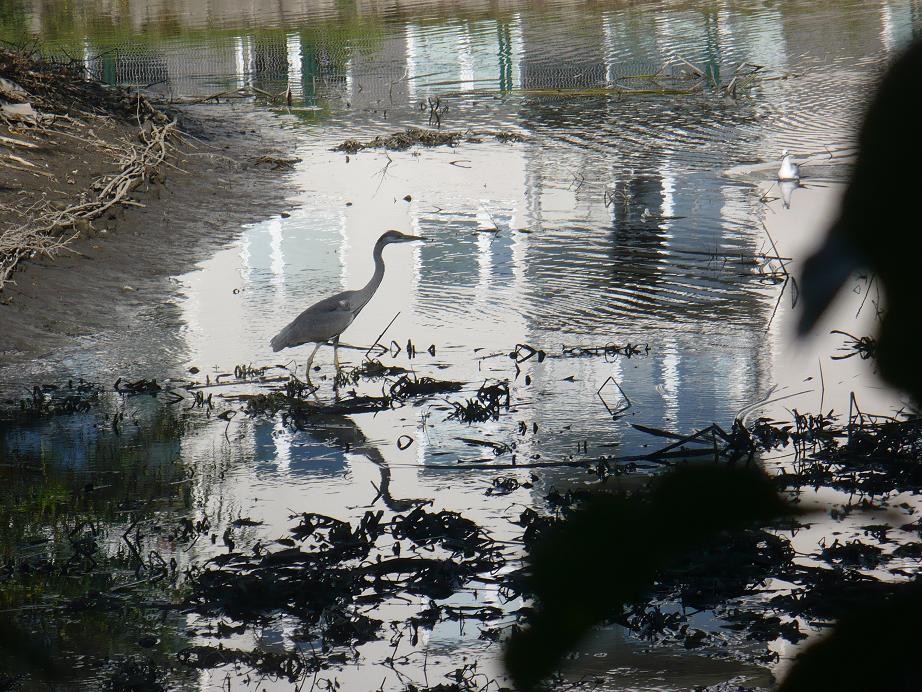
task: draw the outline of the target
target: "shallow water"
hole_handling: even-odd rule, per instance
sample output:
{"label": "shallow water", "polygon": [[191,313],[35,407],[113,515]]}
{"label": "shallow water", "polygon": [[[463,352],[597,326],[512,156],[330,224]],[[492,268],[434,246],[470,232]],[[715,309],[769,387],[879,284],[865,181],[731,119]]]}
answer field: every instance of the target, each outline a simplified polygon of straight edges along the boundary
{"label": "shallow water", "polygon": [[[854,122],[887,54],[922,29],[922,7],[916,2],[762,4],[576,3],[303,3],[112,3],[86,1],[63,6],[19,1],[5,10],[4,35],[36,34],[51,46],[85,58],[90,69],[109,81],[145,86],[176,100],[255,88],[275,95],[291,88],[292,108],[263,104],[266,122],[289,133],[296,169],[278,174],[294,185],[289,214],[242,228],[238,240],[174,282],[180,324],[152,310],[150,326],[181,330],[184,348],[163,361],[133,363],[130,342],[114,352],[81,344],[26,369],[29,384],[54,372],[107,382],[112,371],[131,377],[177,376],[194,366],[212,378],[239,365],[303,367],[309,347],[272,354],[267,341],[303,308],[335,291],[362,286],[371,272],[370,249],[380,232],[392,227],[427,237],[426,243],[389,247],[385,282],[342,340],[364,348],[340,352],[353,365],[396,315],[380,342],[402,347],[384,358],[419,374],[466,382],[464,392],[377,414],[351,416],[309,432],[292,432],[277,421],[234,420],[188,429],[175,437],[176,457],[195,470],[191,513],[220,527],[243,515],[266,522],[239,538],[246,543],[275,536],[290,525],[291,509],[360,517],[387,465],[394,498],[435,497],[437,507],[462,510],[502,539],[514,539],[511,503],[536,504],[549,487],[587,482],[566,468],[544,471],[534,489],[502,500],[484,494],[497,472],[461,469],[459,460],[502,464],[641,453],[657,443],[630,423],[687,433],[716,421],[725,426],[744,408],[769,397],[775,402],[760,409],[784,417],[788,408],[846,411],[851,390],[870,409],[890,408],[898,397],[877,387],[867,362],[828,359],[843,337],[823,336],[792,346],[793,290],[772,255],[792,258],[791,272],[830,221],[847,170]],[[344,141],[431,125],[431,106],[439,109],[441,128],[472,133],[456,146],[345,154],[332,149]],[[685,677],[682,652],[673,668],[654,676],[636,661],[607,666],[615,685],[670,689],[736,677],[767,684],[747,666]],[[472,397],[483,381],[509,381],[512,406],[496,420],[471,426],[447,419],[452,402]],[[465,653],[490,659],[497,649],[444,625],[429,635],[430,673]],[[858,335],[869,333],[874,319],[860,283],[816,333],[836,328]],[[773,179],[782,148],[802,160],[803,186],[783,191]],[[381,684],[381,669],[342,670],[339,679],[356,690]],[[634,357],[568,353],[568,349],[638,344]],[[318,355],[320,398],[332,399],[330,348]],[[744,62],[763,68],[733,93],[726,89]],[[516,365],[508,355],[525,343],[548,354]],[[515,448],[500,457],[459,438],[490,440]],[[258,384],[215,389],[216,398],[254,391]],[[370,645],[362,654],[380,662],[389,647]],[[53,445],[47,455],[59,465],[72,453]],[[516,132],[522,141],[496,142],[493,131]],[[265,636],[284,646],[284,623]],[[343,447],[343,429],[363,444]],[[7,451],[31,445],[19,439],[5,442]],[[221,684],[223,673],[201,681],[202,687]],[[414,440],[404,451],[395,444],[401,434]]]}

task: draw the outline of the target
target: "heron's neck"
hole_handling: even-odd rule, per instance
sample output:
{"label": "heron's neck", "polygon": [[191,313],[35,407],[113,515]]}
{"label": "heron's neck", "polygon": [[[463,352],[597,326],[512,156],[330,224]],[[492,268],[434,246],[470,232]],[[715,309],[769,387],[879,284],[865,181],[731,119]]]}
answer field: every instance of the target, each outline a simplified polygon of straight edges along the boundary
{"label": "heron's neck", "polygon": [[385,266],[382,255],[384,245],[376,245],[373,251],[374,269],[374,273],[363,291],[370,298],[378,288],[383,278],[385,270]]}

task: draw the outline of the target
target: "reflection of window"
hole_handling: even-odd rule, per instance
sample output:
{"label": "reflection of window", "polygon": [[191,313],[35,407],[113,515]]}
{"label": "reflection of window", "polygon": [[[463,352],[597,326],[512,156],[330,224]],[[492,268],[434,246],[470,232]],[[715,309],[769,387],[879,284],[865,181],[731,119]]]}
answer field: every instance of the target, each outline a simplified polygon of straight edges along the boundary
{"label": "reflection of window", "polygon": [[102,80],[107,83],[131,86],[143,86],[166,83],[170,77],[165,58],[160,52],[153,52],[142,47],[132,46],[122,46],[99,57],[98,66]]}
{"label": "reflection of window", "polygon": [[428,90],[469,90],[481,88],[508,90],[516,86],[519,80],[516,67],[522,46],[521,33],[515,20],[511,23],[490,21],[470,22],[452,26],[430,26],[408,25],[406,29],[406,59],[411,98],[420,93],[422,85]]}
{"label": "reflection of window", "polygon": [[439,243],[425,243],[419,249],[422,266],[420,282],[432,285],[443,285],[451,287],[476,285],[478,276],[477,251],[477,233],[472,232],[477,228],[476,219],[471,215],[458,215],[455,219],[447,220],[443,217],[436,219],[419,219],[420,227],[439,226],[446,229]]}

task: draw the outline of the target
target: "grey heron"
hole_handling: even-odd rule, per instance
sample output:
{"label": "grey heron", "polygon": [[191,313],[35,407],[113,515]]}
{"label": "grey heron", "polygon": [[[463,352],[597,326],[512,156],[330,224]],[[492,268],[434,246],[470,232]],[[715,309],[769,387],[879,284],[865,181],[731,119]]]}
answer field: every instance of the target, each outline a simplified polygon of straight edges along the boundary
{"label": "grey heron", "polygon": [[270,343],[274,352],[308,343],[317,343],[307,362],[307,376],[309,380],[312,361],[321,345],[331,340],[334,350],[334,366],[338,371],[339,365],[337,352],[339,337],[371,299],[381,283],[385,272],[385,266],[382,255],[384,247],[389,244],[425,240],[421,237],[405,234],[395,230],[389,230],[378,238],[373,250],[374,272],[368,283],[361,289],[344,291],[324,299],[308,307],[271,339]]}

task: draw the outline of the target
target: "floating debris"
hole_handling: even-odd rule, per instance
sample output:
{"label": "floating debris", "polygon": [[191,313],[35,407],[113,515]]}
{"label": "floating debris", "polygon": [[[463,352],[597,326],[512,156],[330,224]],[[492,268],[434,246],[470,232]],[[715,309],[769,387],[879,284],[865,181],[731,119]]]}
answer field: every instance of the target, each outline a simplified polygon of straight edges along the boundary
{"label": "floating debris", "polygon": [[494,455],[498,456],[510,452],[512,448],[506,443],[469,438],[456,438],[460,441],[472,446],[488,447],[492,450]]}
{"label": "floating debris", "polygon": [[526,344],[516,344],[515,349],[509,354],[509,358],[515,361],[517,365],[525,362],[535,356],[537,356],[537,361],[540,363],[544,361],[547,355],[545,351],[538,349]]}
{"label": "floating debris", "polygon": [[141,379],[131,382],[124,381],[121,377],[116,380],[114,387],[115,391],[124,394],[133,394],[131,395],[145,394],[153,396],[162,391],[162,387],[153,379]]}
{"label": "floating debris", "polygon": [[463,383],[458,382],[439,380],[429,377],[420,377],[403,375],[389,387],[389,394],[393,399],[398,401],[419,396],[430,396],[435,394],[461,391]]}
{"label": "floating debris", "polygon": [[494,384],[489,384],[485,382],[478,390],[476,398],[469,399],[462,403],[450,402],[454,409],[449,415],[449,419],[456,419],[467,423],[482,422],[489,420],[498,420],[501,408],[508,410],[510,403],[510,394],[508,382],[501,382]]}
{"label": "floating debris", "polygon": [[289,396],[281,391],[268,394],[240,395],[236,398],[246,402],[246,414],[251,415],[274,415],[281,412],[284,418],[298,425],[305,423],[313,416],[324,415],[341,415],[374,412],[388,409],[391,405],[391,397],[380,397],[351,395],[330,403],[311,402],[301,398]]}
{"label": "floating debris", "polygon": [[[630,400],[618,382],[610,375],[602,384],[597,391],[597,395],[602,402],[612,419],[615,419],[632,407]],[[610,403],[602,393],[610,382],[612,386],[608,389],[615,389],[620,396],[616,396],[617,403]]]}
{"label": "floating debris", "polygon": [[633,344],[629,342],[624,344],[610,343],[600,346],[574,346],[570,347],[564,346],[562,350],[562,357],[581,357],[604,356],[607,361],[612,361],[617,357],[621,356],[629,358],[640,355],[648,355],[651,350],[649,344]]}
{"label": "floating debris", "polygon": [[430,147],[439,146],[449,146],[453,147],[464,141],[469,142],[479,142],[486,137],[491,137],[503,143],[524,141],[524,136],[515,132],[469,131],[465,132],[434,130],[415,128],[408,128],[407,130],[387,135],[380,135],[365,143],[349,138],[332,150],[337,151],[342,151],[348,154],[354,154],[362,150],[377,148],[400,151],[418,145]]}

